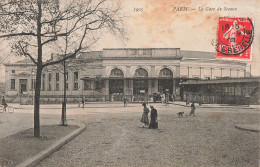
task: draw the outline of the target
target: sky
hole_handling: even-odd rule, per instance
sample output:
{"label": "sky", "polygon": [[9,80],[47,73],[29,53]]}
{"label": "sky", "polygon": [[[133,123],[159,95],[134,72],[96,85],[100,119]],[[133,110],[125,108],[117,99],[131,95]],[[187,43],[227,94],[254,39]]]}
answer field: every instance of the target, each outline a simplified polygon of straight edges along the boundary
{"label": "sky", "polygon": [[[254,40],[252,46],[252,61],[246,61],[252,68],[252,75],[260,75],[260,48],[260,8],[259,10],[260,1],[256,0],[220,0],[216,1],[210,0],[141,0],[121,0],[122,12],[128,16],[126,20],[127,36],[128,40],[123,42],[109,33],[104,33],[102,37],[91,49],[94,50],[101,50],[104,48],[179,48],[182,50],[201,51],[216,52],[212,42],[217,40],[217,32],[218,18],[223,16],[230,17],[234,17],[253,18],[255,30],[254,33]],[[175,11],[172,9],[176,9],[179,7],[187,7],[190,11]],[[4,52],[5,48],[4,42],[0,48],[1,57],[4,54],[9,54]],[[224,11],[225,8],[232,9],[234,10]],[[199,8],[203,9],[203,11],[199,11]],[[221,7],[221,11],[217,10]]]}
{"label": "sky", "polygon": [[[254,39],[252,46],[252,61],[246,61],[247,63],[252,65],[252,75],[260,75],[260,66],[256,66],[260,63],[260,46],[259,48],[260,40],[260,15],[259,10],[260,1],[254,0],[249,1],[241,0],[220,0],[216,1],[210,0],[192,0],[122,0],[122,7],[125,13],[126,13],[130,16],[127,20],[127,27],[129,40],[124,43],[108,34],[104,35],[95,48],[95,50],[106,48],[123,48],[121,47],[130,48],[179,48],[182,50],[203,51],[216,52],[214,46],[212,45],[212,41],[217,39],[217,32],[218,18],[223,16],[230,17],[241,17],[246,18],[248,17],[253,18],[255,30]],[[186,7],[196,10],[184,11],[173,11],[174,6],[175,8],[182,7]],[[199,11],[199,8],[204,9],[203,11]],[[225,8],[230,10],[224,12]],[[143,11],[138,11],[139,7]],[[219,7],[222,11],[217,11]]]}

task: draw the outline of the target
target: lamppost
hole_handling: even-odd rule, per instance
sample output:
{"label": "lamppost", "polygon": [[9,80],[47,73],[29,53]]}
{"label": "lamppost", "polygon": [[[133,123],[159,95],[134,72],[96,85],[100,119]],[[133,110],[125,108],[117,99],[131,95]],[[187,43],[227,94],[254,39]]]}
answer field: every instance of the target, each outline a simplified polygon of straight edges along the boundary
{"label": "lamppost", "polygon": [[35,87],[34,80],[34,76],[35,72],[33,68],[31,72],[32,80],[32,106],[34,103],[34,99],[33,101],[34,96],[34,92],[33,94],[34,90],[34,85]]}
{"label": "lamppost", "polygon": [[78,106],[79,109],[80,107],[80,86],[78,89],[79,93]]}

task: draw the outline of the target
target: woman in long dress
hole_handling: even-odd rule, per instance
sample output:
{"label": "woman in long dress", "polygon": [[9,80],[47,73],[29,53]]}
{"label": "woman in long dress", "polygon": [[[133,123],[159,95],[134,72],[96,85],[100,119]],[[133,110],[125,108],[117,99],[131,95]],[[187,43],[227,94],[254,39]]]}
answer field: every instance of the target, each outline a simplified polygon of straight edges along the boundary
{"label": "woman in long dress", "polygon": [[196,110],[194,102],[191,104],[191,106],[190,117],[191,115],[195,116],[195,110]]}
{"label": "woman in long dress", "polygon": [[146,107],[146,103],[144,103],[142,104],[144,108],[143,109],[143,113],[140,121],[146,125],[144,126],[149,126],[149,118],[148,117],[149,109],[150,108]]}
{"label": "woman in long dress", "polygon": [[151,110],[151,118],[150,122],[149,129],[152,128],[153,129],[157,129],[158,127],[158,118],[157,120],[158,116],[157,111],[153,106],[150,106]]}

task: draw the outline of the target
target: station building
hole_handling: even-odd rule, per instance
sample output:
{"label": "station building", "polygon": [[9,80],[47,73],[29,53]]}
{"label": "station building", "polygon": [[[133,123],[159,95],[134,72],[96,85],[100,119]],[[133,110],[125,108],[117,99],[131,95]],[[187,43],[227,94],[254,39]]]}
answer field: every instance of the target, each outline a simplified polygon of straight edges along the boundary
{"label": "station building", "polygon": [[223,77],[223,78],[207,80],[198,80],[194,81],[190,80],[182,83],[181,86],[181,90],[183,90],[182,96],[182,100],[188,102],[186,103],[193,102],[199,103],[201,104],[205,103],[210,104],[216,103],[217,104],[228,104],[241,105],[260,104],[260,77],[256,77],[234,78],[229,78]]}
{"label": "station building", "polygon": [[[240,62],[221,60],[215,59],[216,54],[211,52],[189,51],[184,51],[179,48],[118,48],[116,49],[103,49],[102,51],[82,52],[72,59],[67,61],[65,76],[67,80],[65,84],[64,81],[63,68],[61,64],[44,68],[42,74],[42,80],[41,103],[59,103],[62,101],[64,86],[65,85],[67,92],[67,102],[77,102],[80,98],[85,97],[86,101],[122,101],[122,97],[127,97],[129,101],[144,101],[142,100],[152,101],[154,94],[164,94],[168,92],[170,96],[178,100],[183,99],[183,90],[181,86],[183,82],[193,80],[208,80],[226,77],[233,78],[239,78],[247,76],[246,63]],[[36,67],[29,59],[5,64],[6,97],[9,102],[17,102],[32,103],[33,95],[33,90],[35,86],[35,75]]]}

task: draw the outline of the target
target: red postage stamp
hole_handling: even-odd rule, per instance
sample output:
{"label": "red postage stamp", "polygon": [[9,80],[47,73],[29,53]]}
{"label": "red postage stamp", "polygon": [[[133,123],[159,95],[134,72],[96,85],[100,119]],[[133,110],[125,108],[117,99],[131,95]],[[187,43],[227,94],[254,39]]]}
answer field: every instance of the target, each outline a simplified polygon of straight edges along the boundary
{"label": "red postage stamp", "polygon": [[224,58],[238,59],[245,60],[250,60],[251,58],[251,45],[253,41],[254,30],[252,18],[239,18],[225,17],[221,17],[219,18],[218,31],[218,41],[216,47],[217,52],[217,56],[216,57],[221,59]]}

